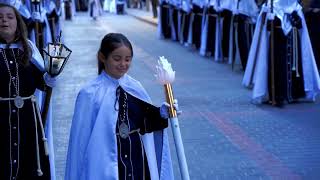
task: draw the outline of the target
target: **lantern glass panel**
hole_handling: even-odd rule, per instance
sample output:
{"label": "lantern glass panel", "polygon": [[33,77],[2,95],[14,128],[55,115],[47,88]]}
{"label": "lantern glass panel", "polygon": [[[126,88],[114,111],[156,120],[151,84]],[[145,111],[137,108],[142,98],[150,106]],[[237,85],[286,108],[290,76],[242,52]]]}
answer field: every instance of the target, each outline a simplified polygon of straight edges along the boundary
{"label": "lantern glass panel", "polygon": [[54,57],[53,56],[52,61],[51,73],[55,75],[58,75],[60,71],[61,70],[65,60],[65,58],[62,58]]}
{"label": "lantern glass panel", "polygon": [[48,49],[49,47],[48,51],[50,56],[57,57],[65,57],[65,58],[69,56],[70,52],[69,48],[68,50],[63,44],[58,45],[60,44],[49,44]]}
{"label": "lantern glass panel", "polygon": [[69,57],[70,53],[71,55],[71,50],[70,50],[63,44],[56,44],[50,43],[46,48],[44,51],[45,51],[45,68],[48,73],[54,76],[58,75],[62,70]]}

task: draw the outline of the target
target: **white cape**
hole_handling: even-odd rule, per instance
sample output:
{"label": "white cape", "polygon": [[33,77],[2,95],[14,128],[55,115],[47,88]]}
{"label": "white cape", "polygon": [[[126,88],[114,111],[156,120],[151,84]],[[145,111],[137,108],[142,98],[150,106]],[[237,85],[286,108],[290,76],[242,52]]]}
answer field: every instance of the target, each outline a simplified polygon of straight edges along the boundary
{"label": "white cape", "polygon": [[[116,99],[116,90],[119,85],[127,92],[136,97],[142,100],[150,103],[150,98],[140,83],[128,75],[125,75],[118,80],[112,78],[103,71],[95,80],[83,88],[79,93],[76,101],[69,143],[65,179],[68,180],[118,180],[118,165],[117,144],[115,132],[118,113],[114,107]],[[143,142],[147,157],[151,178],[153,180],[163,179],[164,180],[169,180],[173,179],[173,174],[168,142],[167,135],[165,131],[162,138],[163,144],[161,153],[159,157],[156,139],[156,132],[146,134],[142,136]]]}

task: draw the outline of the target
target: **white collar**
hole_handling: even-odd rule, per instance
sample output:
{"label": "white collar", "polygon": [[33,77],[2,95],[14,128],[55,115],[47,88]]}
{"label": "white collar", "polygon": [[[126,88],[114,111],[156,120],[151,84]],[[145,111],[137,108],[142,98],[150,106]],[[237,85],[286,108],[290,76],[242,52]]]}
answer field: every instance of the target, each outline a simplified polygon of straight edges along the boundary
{"label": "white collar", "polygon": [[23,46],[22,46],[21,42],[19,42],[15,43],[9,44],[9,47],[8,44],[5,44],[1,43],[0,46],[1,49],[18,48],[22,50],[23,50]]}

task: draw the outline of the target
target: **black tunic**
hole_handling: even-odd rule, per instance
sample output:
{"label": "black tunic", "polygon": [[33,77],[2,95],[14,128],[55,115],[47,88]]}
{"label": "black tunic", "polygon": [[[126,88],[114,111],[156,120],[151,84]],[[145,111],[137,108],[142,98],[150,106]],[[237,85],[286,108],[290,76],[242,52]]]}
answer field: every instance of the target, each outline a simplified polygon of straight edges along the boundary
{"label": "black tunic", "polygon": [[171,33],[170,18],[170,7],[168,3],[164,2],[163,1],[160,5],[160,9],[161,19],[160,18],[161,23],[162,33],[165,39],[169,38],[171,37]]}
{"label": "black tunic", "polygon": [[[274,81],[275,87],[275,99],[277,105],[281,105],[286,102],[290,103],[296,101],[300,98],[305,96],[303,76],[303,72],[301,51],[300,44],[301,44],[300,40],[299,33],[297,34],[298,46],[298,57],[297,61],[298,65],[298,69],[294,71],[292,68],[294,63],[293,60],[293,30],[286,36],[283,32],[281,28],[280,20],[276,17],[274,21],[275,26],[274,33],[274,63],[275,67],[274,70],[275,79],[274,77],[275,83]],[[271,84],[271,68],[269,68],[269,83],[268,87],[269,89],[269,98],[271,102],[272,85]],[[301,23],[300,25],[292,24],[292,25],[299,30],[301,27]],[[269,67],[271,67],[271,58],[268,59]],[[297,76],[297,70],[299,74],[301,76]],[[269,49],[269,54],[270,52],[271,46]],[[270,26],[268,26],[268,27],[270,31]]]}
{"label": "black tunic", "polygon": [[208,16],[208,27],[207,38],[206,49],[208,53],[209,51],[211,55],[214,56],[215,52],[215,43],[216,25],[217,17],[215,16],[218,16],[218,12],[214,10],[214,9],[211,5],[208,10],[207,12]]}
{"label": "black tunic", "polygon": [[126,123],[130,128],[130,132],[135,131],[126,138],[121,138],[120,135],[117,135],[118,158],[118,162],[119,178],[120,180],[127,179],[146,180],[151,179],[147,160],[142,141],[140,134],[150,133],[151,132],[164,129],[168,126],[168,120],[161,118],[159,108],[145,102],[127,93],[120,87],[119,87],[117,91],[119,94],[119,114],[117,123],[116,132],[119,133],[119,127],[122,123]]}
{"label": "black tunic", "polygon": [[[24,106],[20,109],[16,108],[12,101],[0,101],[0,141],[1,145],[0,152],[0,180],[15,179],[21,179],[25,180],[30,179],[36,180],[41,179],[50,179],[49,157],[44,154],[42,139],[39,122],[38,124],[38,138],[40,151],[41,167],[44,174],[40,177],[37,176],[37,162],[36,153],[35,124],[32,105],[30,100],[24,100]],[[0,97],[5,98],[11,97],[12,98],[17,95],[15,86],[11,83],[10,93],[9,91],[9,80],[10,78],[8,70],[4,57],[3,52],[5,53],[12,77],[16,78],[16,62],[18,62],[22,55],[23,51],[17,48],[7,48],[5,49],[0,49],[0,82],[1,86],[0,91]],[[36,89],[44,89],[43,73],[33,64],[31,62],[25,66],[19,63],[18,63],[19,85],[19,94],[21,97],[25,97],[33,95]]]}
{"label": "black tunic", "polygon": [[201,27],[203,14],[204,9],[199,6],[195,4],[193,4],[192,12],[194,15],[194,19],[192,25],[192,44],[195,45],[196,49],[199,49],[201,45],[201,37],[202,25]]}
{"label": "black tunic", "polygon": [[252,39],[252,35],[251,33],[254,28],[254,23],[253,25],[250,21],[250,17],[247,16],[242,14],[240,14],[235,16],[235,22],[237,22],[238,28],[237,27],[238,39],[238,44],[240,57],[241,63],[243,70],[247,69],[246,68],[247,61],[251,44]]}

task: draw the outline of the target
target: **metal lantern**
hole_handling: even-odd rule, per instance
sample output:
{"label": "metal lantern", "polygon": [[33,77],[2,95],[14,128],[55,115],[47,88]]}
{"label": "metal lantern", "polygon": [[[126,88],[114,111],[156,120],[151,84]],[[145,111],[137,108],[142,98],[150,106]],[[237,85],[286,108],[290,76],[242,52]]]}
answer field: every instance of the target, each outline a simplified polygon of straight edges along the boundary
{"label": "metal lantern", "polygon": [[41,0],[31,0],[31,2],[34,7],[33,6],[34,10],[33,8],[32,12],[41,12],[40,8]]}
{"label": "metal lantern", "polygon": [[[63,44],[60,41],[61,36],[61,32],[60,30],[60,35],[58,36],[56,41],[53,43],[49,43],[45,49],[43,49],[44,55],[44,63],[46,72],[51,76],[54,77],[60,74],[62,71],[70,56],[72,51]],[[47,118],[47,117],[50,101],[52,92],[52,88],[48,86],[45,91],[46,91],[46,93],[44,105],[43,110],[41,114],[42,119],[44,123],[44,125]]]}
{"label": "metal lantern", "polygon": [[59,75],[63,69],[68,60],[70,55],[72,51],[67,47],[63,44],[59,42],[55,42],[57,43],[49,43],[45,49],[43,50],[44,52],[44,58],[45,70],[53,77]]}
{"label": "metal lantern", "polygon": [[32,3],[40,3],[40,0],[31,0]]}

